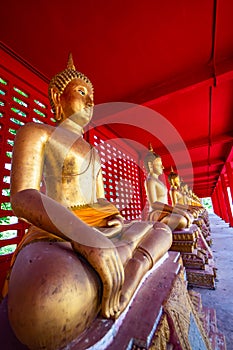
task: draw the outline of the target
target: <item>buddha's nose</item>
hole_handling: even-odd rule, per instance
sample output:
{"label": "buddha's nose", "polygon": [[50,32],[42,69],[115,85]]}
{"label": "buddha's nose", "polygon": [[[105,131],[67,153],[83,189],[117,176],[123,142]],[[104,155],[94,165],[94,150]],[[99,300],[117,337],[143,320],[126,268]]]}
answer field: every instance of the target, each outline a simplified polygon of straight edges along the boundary
{"label": "buddha's nose", "polygon": [[90,107],[94,106],[94,102],[92,98],[89,96],[87,98],[87,106]]}

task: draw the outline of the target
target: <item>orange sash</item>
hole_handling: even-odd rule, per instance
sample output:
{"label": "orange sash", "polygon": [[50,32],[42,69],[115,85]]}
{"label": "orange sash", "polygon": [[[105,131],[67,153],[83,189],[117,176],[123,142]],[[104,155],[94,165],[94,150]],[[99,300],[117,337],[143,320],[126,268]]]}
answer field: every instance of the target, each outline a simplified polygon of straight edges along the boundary
{"label": "orange sash", "polygon": [[89,205],[73,207],[71,209],[72,212],[83,221],[90,226],[101,227],[105,227],[107,226],[107,222],[113,216],[119,214],[119,212],[116,207],[112,204],[107,202],[107,203],[102,204],[96,203]]}

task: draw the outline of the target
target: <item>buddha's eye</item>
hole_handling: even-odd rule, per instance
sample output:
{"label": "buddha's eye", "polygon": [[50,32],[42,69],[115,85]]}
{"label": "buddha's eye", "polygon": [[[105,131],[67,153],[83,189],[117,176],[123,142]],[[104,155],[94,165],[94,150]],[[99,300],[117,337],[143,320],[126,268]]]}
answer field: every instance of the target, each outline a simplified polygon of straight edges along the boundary
{"label": "buddha's eye", "polygon": [[81,89],[78,89],[78,92],[81,94],[79,95],[85,96],[85,91]]}

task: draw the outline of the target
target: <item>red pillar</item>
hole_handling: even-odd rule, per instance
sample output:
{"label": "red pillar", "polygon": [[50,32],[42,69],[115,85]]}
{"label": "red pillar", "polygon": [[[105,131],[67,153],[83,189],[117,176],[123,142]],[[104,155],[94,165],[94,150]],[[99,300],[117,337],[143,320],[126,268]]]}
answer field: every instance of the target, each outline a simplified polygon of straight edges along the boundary
{"label": "red pillar", "polygon": [[233,201],[233,168],[231,162],[226,162],[225,166],[226,170],[226,172],[228,180],[230,190],[232,199]]}
{"label": "red pillar", "polygon": [[218,212],[218,216],[221,217],[222,213],[221,215],[221,211],[220,200],[219,202],[217,187],[215,193],[216,197]]}
{"label": "red pillar", "polygon": [[223,206],[222,203],[220,190],[219,186],[219,182],[217,182],[216,189],[217,201],[218,199],[219,214],[220,218],[224,220]]}
{"label": "red pillar", "polygon": [[216,191],[216,189],[215,189],[211,197],[213,206],[214,213],[219,216],[220,216],[218,201]]}
{"label": "red pillar", "polygon": [[221,208],[221,204],[220,206],[221,202],[219,196],[219,189],[218,182],[215,189],[218,206],[219,217],[223,219],[222,209]]}
{"label": "red pillar", "polygon": [[221,185],[221,181],[222,180],[218,181],[218,193],[220,208],[221,208],[222,218],[225,222],[229,223],[229,220],[227,211],[224,197],[223,192],[222,183]]}
{"label": "red pillar", "polygon": [[227,183],[226,179],[225,174],[221,174],[220,176],[221,178],[221,182],[223,193],[224,198],[225,202],[226,209],[228,216],[230,226],[233,227],[233,218],[231,209],[230,202],[227,190]]}

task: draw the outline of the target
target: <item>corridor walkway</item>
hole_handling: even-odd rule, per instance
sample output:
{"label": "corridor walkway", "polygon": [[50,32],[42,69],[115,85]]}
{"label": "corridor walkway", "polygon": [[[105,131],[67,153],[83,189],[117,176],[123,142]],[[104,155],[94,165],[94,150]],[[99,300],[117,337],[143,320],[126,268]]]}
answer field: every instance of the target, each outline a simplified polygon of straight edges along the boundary
{"label": "corridor walkway", "polygon": [[216,289],[212,290],[197,288],[193,288],[201,294],[203,306],[211,307],[216,310],[217,318],[217,325],[219,330],[225,335],[227,347],[227,350],[233,350],[233,228],[231,228],[224,221],[214,214],[209,214],[211,226],[211,233],[213,241],[212,250],[214,255],[215,263],[217,268]]}

